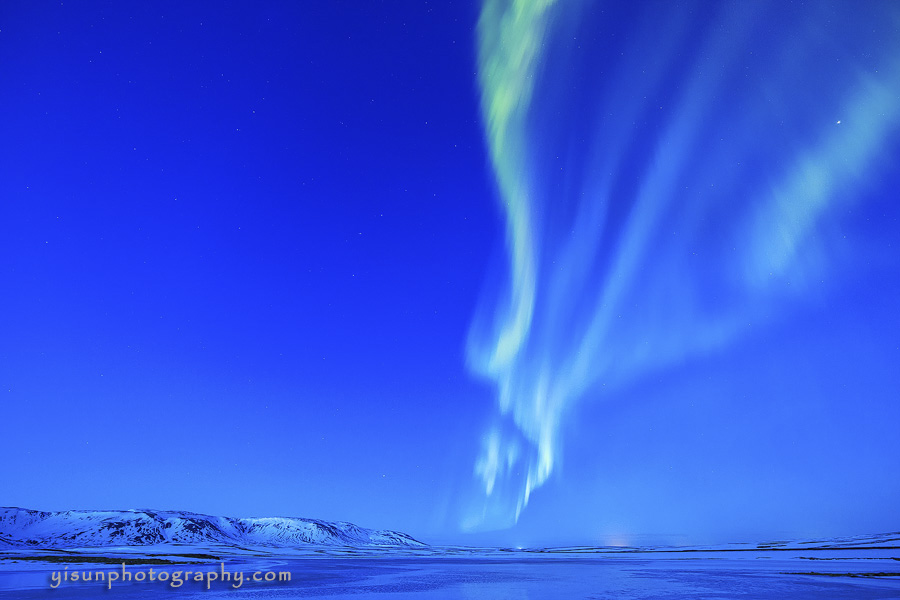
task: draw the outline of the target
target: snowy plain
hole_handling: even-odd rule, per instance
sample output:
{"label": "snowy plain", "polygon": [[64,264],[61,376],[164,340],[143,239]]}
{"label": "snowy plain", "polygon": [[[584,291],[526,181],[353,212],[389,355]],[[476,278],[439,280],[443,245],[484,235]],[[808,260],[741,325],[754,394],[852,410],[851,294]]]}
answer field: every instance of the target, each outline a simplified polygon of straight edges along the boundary
{"label": "snowy plain", "polygon": [[[900,599],[900,553],[896,549],[760,550],[707,549],[667,551],[632,549],[606,549],[532,552],[444,548],[414,551],[332,549],[297,551],[294,555],[248,550],[230,555],[212,548],[158,548],[152,554],[124,548],[67,553],[60,562],[59,552],[30,557],[22,551],[4,551],[0,560],[0,598],[96,598],[104,595],[133,599],[157,598],[169,594],[189,598],[238,598],[469,599],[665,598],[678,599]],[[169,582],[62,582],[52,589],[54,571],[121,571],[112,561],[128,560],[127,570],[132,573],[153,568],[156,574],[166,571]],[[221,572],[222,568],[233,577],[228,581],[186,581],[178,587],[170,586],[174,572]],[[251,582],[252,572],[291,572],[291,581]],[[159,564],[179,560],[189,564]],[[237,572],[242,573],[242,583],[237,586]]]}
{"label": "snowy plain", "polygon": [[[68,511],[54,513],[4,508],[0,524],[0,599],[117,597],[142,600],[161,597],[202,598],[445,599],[833,599],[900,600],[900,533],[837,539],[685,547],[586,547],[515,549],[430,546],[400,532],[367,530],[351,524],[294,518],[237,519],[170,511]],[[290,579],[266,581],[265,574],[290,573]]]}

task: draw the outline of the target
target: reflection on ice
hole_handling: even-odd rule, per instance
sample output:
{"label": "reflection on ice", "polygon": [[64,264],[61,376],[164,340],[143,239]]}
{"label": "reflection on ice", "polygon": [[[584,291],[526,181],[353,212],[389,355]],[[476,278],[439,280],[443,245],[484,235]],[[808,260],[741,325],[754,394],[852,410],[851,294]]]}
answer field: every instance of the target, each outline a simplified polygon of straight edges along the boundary
{"label": "reflection on ice", "polygon": [[[900,548],[896,536],[845,541],[685,548],[579,548],[520,551],[494,549],[436,548],[417,553],[373,552],[349,556],[333,555],[297,556],[237,554],[186,564],[165,564],[160,554],[141,556],[124,548],[90,551],[5,551],[0,557],[0,598],[95,598],[105,586],[101,583],[66,582],[51,590],[52,573],[123,569],[112,561],[130,561],[126,568],[133,573],[150,570],[171,582],[174,573],[186,581],[176,589],[166,582],[116,582],[112,594],[127,599],[155,598],[170,591],[184,598],[252,597],[257,598],[393,598],[402,593],[404,599],[557,598],[726,598],[781,599],[828,598],[881,599],[900,598]],[[222,569],[232,574],[243,573],[240,587],[231,581],[195,582],[184,572],[215,572]],[[290,581],[251,581],[253,572],[291,572]]]}

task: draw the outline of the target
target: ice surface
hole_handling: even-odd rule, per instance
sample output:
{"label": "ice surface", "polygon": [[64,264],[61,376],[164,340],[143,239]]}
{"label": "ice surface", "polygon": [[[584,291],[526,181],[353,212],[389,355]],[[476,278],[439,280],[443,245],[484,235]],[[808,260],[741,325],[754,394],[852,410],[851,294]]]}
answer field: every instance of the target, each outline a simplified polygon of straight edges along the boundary
{"label": "ice surface", "polygon": [[[111,594],[128,599],[149,599],[170,592],[184,598],[266,598],[429,599],[646,599],[650,598],[683,599],[900,599],[900,552],[897,547],[825,546],[818,542],[818,549],[792,550],[755,549],[577,549],[530,551],[481,550],[461,548],[432,548],[415,556],[410,551],[380,551],[341,557],[336,547],[319,556],[293,556],[250,554],[221,555],[186,565],[130,564],[125,568],[132,573],[151,568],[169,573],[189,571],[243,573],[243,582],[238,589],[229,589],[233,582],[212,581],[208,590],[205,583],[190,581],[175,589],[163,582],[114,582]],[[52,571],[120,570],[122,566],[73,562],[83,560],[117,560],[124,548],[105,554],[96,548],[91,552],[46,553],[40,561],[31,560],[24,550],[0,552],[0,598],[94,598],[107,592],[101,582],[82,583],[64,582],[56,589],[50,589]],[[254,583],[248,579],[255,571],[290,571],[291,582]],[[131,560],[160,560],[161,553],[148,556],[132,555]],[[176,558],[170,548],[168,558]]]}
{"label": "ice surface", "polygon": [[[119,597],[129,599],[151,599],[170,592],[182,598],[268,598],[427,599],[699,599],[900,599],[900,533],[837,539],[684,547],[585,547],[514,550],[425,545],[397,532],[373,532],[350,524],[288,518],[241,519],[159,511],[134,511],[42,513],[10,509],[0,512],[0,539],[12,542],[0,548],[0,599]],[[162,574],[171,581],[108,581],[109,573],[123,571]],[[253,582],[253,572],[290,572],[290,581]],[[91,582],[58,581],[72,572],[91,572]],[[208,576],[224,570],[230,574],[228,583]],[[176,588],[170,584],[175,572],[184,583]],[[202,572],[203,583],[183,574]],[[96,580],[98,570],[104,574],[103,583]],[[234,576],[243,574],[236,590]],[[55,572],[59,587],[51,588]]]}

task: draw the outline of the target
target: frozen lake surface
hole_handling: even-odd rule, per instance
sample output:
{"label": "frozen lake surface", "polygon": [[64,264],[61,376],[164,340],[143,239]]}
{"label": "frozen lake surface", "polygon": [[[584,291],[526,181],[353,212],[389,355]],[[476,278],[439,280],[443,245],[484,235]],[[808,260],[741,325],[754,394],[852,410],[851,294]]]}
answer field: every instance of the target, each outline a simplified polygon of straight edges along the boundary
{"label": "frozen lake surface", "polygon": [[[170,581],[86,582],[61,581],[52,589],[53,573],[109,572],[123,569],[99,562],[58,562],[47,562],[5,553],[0,557],[0,599],[111,597],[137,599],[166,597],[191,598],[256,598],[439,599],[635,599],[656,598],[679,599],[900,599],[900,563],[894,550],[830,552],[665,552],[455,553],[403,556],[324,556],[312,557],[244,556],[222,557],[224,563],[198,560],[192,565],[128,564],[124,569],[131,574],[152,572]],[[291,572],[290,582],[250,582],[254,572]],[[216,580],[193,581],[196,571],[217,573]],[[173,576],[183,581],[187,570],[189,580],[176,588],[171,585]],[[232,580],[220,581],[222,566]],[[234,589],[238,572],[243,573],[241,585]]]}

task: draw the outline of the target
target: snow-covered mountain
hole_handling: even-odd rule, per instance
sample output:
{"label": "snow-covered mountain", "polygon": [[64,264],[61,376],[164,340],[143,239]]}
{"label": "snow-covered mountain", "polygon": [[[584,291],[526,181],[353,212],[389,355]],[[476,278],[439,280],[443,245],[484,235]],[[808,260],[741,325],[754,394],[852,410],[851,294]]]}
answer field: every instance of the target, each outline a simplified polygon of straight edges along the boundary
{"label": "snow-covered mountain", "polygon": [[385,547],[425,547],[422,543],[403,533],[386,530],[369,530],[350,523],[288,517],[242,518],[209,516],[190,512],[145,510],[103,511],[74,510],[53,512],[14,508],[0,508],[0,547],[78,548],[116,546],[142,546],[171,543],[192,544],[217,544],[280,548],[300,548],[312,546]]}

